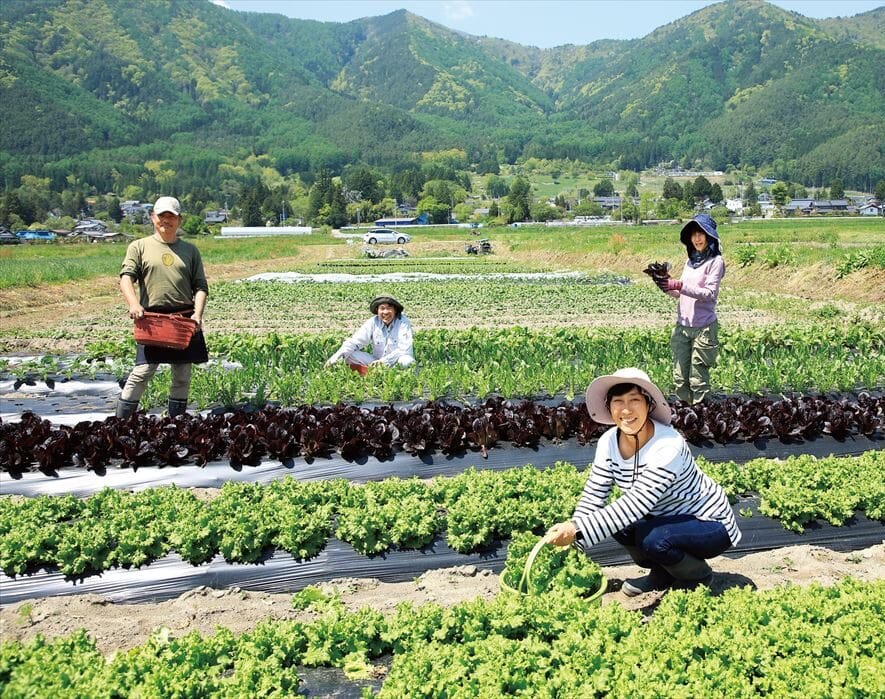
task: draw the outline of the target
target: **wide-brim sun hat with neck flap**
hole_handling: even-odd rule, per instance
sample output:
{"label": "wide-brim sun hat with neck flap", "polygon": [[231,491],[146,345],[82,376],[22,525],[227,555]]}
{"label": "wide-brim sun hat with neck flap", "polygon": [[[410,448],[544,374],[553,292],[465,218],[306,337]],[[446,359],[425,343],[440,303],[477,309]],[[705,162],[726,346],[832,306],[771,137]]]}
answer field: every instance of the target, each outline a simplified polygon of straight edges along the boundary
{"label": "wide-brim sun hat with neck flap", "polygon": [[617,370],[611,375],[601,376],[593,380],[586,390],[586,407],[592,419],[597,423],[611,425],[616,424],[606,403],[606,397],[609,389],[618,384],[626,383],[635,385],[650,396],[655,404],[649,416],[654,420],[666,425],[670,425],[672,420],[672,413],[663,393],[649,378],[645,372],[637,368],[631,367]]}
{"label": "wide-brim sun hat with neck flap", "polygon": [[686,223],[681,230],[680,235],[680,241],[686,246],[690,245],[692,232],[696,227],[701,229],[706,235],[715,240],[717,244],[721,245],[716,222],[709,214],[698,214]]}
{"label": "wide-brim sun hat with neck flap", "polygon": [[377,314],[378,306],[384,303],[391,305],[396,309],[397,314],[401,314],[404,309],[403,305],[398,300],[391,296],[385,295],[374,297],[370,304],[370,311],[373,315]]}

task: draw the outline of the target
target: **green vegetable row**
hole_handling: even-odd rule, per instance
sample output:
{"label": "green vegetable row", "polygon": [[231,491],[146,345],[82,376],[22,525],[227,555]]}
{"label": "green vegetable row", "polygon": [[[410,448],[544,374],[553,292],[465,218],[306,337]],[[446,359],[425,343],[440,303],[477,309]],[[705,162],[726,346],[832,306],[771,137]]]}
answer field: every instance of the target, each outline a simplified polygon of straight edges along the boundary
{"label": "green vegetable row", "polygon": [[[597,329],[564,329],[553,331],[531,331],[521,327],[496,330],[432,330],[416,333],[415,350],[418,363],[416,371],[373,370],[364,378],[340,364],[325,370],[322,363],[338,348],[342,335],[302,335],[230,336],[212,338],[213,351],[243,366],[233,370],[218,365],[194,371],[191,399],[200,406],[272,399],[284,405],[474,397],[483,398],[494,394],[506,397],[580,396],[596,376],[627,366],[640,366],[667,392],[671,384],[670,330],[650,331]],[[862,324],[852,326],[780,327],[722,331],[721,353],[711,379],[722,392],[763,393],[767,392],[848,390],[885,385],[885,330]],[[167,378],[153,382],[145,399],[152,405],[163,405],[168,391]]]}
{"label": "green vegetable row", "polygon": [[[570,464],[560,463],[544,471],[528,466],[502,471],[468,471],[451,478],[437,478],[430,482],[394,478],[357,487],[342,479],[320,482],[301,482],[288,477],[270,484],[225,483],[218,497],[206,502],[192,491],[169,486],[131,493],[107,489],[83,501],[74,497],[0,498],[0,567],[8,575],[25,573],[41,566],[57,566],[65,575],[75,576],[111,568],[140,566],[173,550],[196,566],[220,552],[229,562],[254,562],[271,549],[283,549],[302,560],[318,554],[332,533],[366,555],[384,552],[392,547],[407,549],[423,547],[444,531],[449,545],[458,552],[472,552],[495,540],[509,538],[515,531],[539,531],[571,515],[586,476]],[[885,520],[885,451],[871,451],[857,457],[816,459],[807,455],[782,461],[757,460],[745,464],[701,462],[704,469],[732,495],[758,491],[763,513],[780,518],[786,528],[800,531],[805,523],[820,518],[839,526],[857,510],[865,510],[868,517]]]}
{"label": "green vegetable row", "polygon": [[176,639],[164,628],[143,645],[105,659],[82,630],[61,639],[0,643],[0,697],[46,697],[103,699],[113,697],[292,697],[299,687],[299,667],[339,667],[353,679],[372,677],[372,661],[386,654],[394,659],[379,693],[366,689],[363,695],[395,699],[415,698],[582,697],[707,697],[800,699],[885,696],[885,582],[862,583],[847,578],[831,588],[789,586],[761,592],[735,587],[714,598],[704,589],[690,593],[670,592],[649,618],[615,604],[599,608],[563,591],[537,596],[502,594],[490,601],[479,599],[445,609],[437,605],[400,605],[390,618],[367,608],[349,614],[340,600],[309,588],[292,600],[298,609],[310,605],[316,617],[313,621],[267,621],[239,637],[222,628],[206,639],[195,633]]}
{"label": "green vegetable row", "polygon": [[[570,398],[581,395],[593,377],[627,366],[639,366],[667,392],[671,379],[668,330],[563,329],[552,331],[533,331],[518,327],[501,329],[431,330],[416,332],[415,349],[418,365],[414,371],[373,370],[364,378],[340,364],[325,370],[322,363],[337,349],[343,337],[341,333],[282,335],[212,335],[209,342],[214,355],[241,366],[218,363],[195,367],[190,402],[201,407],[273,400],[284,405],[472,397],[533,397],[562,394]],[[722,392],[762,393],[766,392],[852,390],[860,387],[873,388],[885,384],[885,330],[876,325],[860,323],[848,325],[785,326],[747,329],[725,328],[721,334],[721,354],[711,379]],[[135,353],[132,341],[96,343],[88,354],[64,369],[58,360],[46,359],[7,369],[7,373],[44,379],[50,376],[94,373],[98,368],[124,376]],[[145,405],[165,405],[170,379],[168,371],[161,371],[144,396]]]}

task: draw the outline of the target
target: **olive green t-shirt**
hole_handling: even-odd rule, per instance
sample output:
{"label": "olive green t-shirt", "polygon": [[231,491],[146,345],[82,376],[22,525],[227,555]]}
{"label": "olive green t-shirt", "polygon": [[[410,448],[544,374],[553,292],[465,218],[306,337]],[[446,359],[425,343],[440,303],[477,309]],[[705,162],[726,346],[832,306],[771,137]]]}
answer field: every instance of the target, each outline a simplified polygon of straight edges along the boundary
{"label": "olive green t-shirt", "polygon": [[179,239],[169,245],[152,235],[132,242],[128,247],[120,274],[132,277],[139,285],[140,304],[147,309],[157,309],[176,310],[193,306],[195,293],[201,289],[208,294],[208,286],[199,250],[192,244]]}

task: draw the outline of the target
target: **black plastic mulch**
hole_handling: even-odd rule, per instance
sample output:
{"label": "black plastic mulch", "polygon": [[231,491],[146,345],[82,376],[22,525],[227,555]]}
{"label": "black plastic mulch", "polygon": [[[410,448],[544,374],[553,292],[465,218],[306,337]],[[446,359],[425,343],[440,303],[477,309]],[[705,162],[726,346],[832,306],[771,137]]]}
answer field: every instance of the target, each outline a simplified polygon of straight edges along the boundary
{"label": "black plastic mulch", "polygon": [[[205,565],[193,566],[174,555],[168,555],[140,569],[114,569],[76,581],[68,580],[60,572],[42,570],[33,574],[11,578],[0,573],[0,605],[7,606],[29,599],[66,595],[92,593],[118,603],[156,602],[171,599],[200,585],[220,589],[237,587],[244,590],[280,593],[297,591],[309,585],[343,577],[376,578],[386,582],[408,581],[428,570],[467,565],[500,573],[506,559],[507,541],[498,541],[480,553],[462,554],[454,552],[441,537],[419,551],[393,551],[370,558],[356,553],[350,545],[332,537],[322,552],[312,559],[299,562],[286,552],[272,551],[260,564],[228,564],[220,555]],[[739,545],[724,555],[734,559],[749,553],[797,545],[815,545],[838,551],[860,550],[882,542],[885,537],[885,523],[870,520],[859,512],[839,528],[823,522],[812,522],[801,535],[785,530],[778,521],[758,514],[758,500],[741,498],[734,506],[743,538]],[[593,548],[591,558],[602,566],[619,565],[631,562],[623,548],[609,538]],[[739,513],[749,509],[754,513],[749,518]]]}
{"label": "black plastic mulch", "polygon": [[23,413],[29,411],[45,416],[62,415],[77,413],[100,413],[113,414],[116,408],[119,390],[112,393],[103,393],[99,392],[70,395],[58,395],[38,396],[22,394],[12,394],[0,396],[0,402],[5,412]]}

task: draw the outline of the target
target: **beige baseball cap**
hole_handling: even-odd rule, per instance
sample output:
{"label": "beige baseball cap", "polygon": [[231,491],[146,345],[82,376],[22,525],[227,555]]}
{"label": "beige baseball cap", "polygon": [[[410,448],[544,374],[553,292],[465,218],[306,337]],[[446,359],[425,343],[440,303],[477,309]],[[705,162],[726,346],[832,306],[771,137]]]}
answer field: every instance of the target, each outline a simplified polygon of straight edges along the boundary
{"label": "beige baseball cap", "polygon": [[166,212],[174,213],[177,217],[181,215],[181,206],[179,201],[177,198],[169,196],[162,196],[156,200],[152,210],[154,214],[159,215]]}

